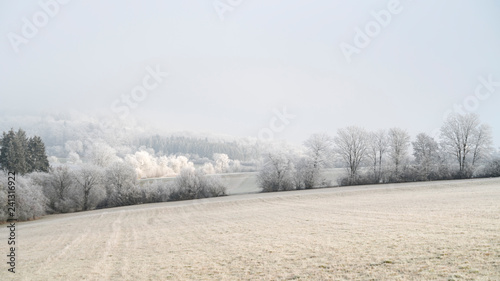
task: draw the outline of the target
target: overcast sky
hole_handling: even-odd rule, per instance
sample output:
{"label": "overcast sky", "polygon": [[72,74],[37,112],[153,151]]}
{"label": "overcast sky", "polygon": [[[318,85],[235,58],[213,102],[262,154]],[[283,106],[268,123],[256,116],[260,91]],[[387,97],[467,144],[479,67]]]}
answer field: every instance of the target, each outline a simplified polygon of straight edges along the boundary
{"label": "overcast sky", "polygon": [[495,146],[500,145],[500,3],[496,1],[419,1],[249,0],[81,1],[0,1],[0,113],[25,114],[66,110],[78,110],[91,114],[104,113],[148,120],[165,129],[174,130],[205,131],[238,136],[267,136],[272,132],[274,138],[301,142],[314,132],[324,131],[333,134],[340,127],[356,125],[371,129],[398,127],[406,128],[413,135],[422,132],[430,133],[441,126],[444,115],[451,110],[478,113],[481,120],[493,126]]}

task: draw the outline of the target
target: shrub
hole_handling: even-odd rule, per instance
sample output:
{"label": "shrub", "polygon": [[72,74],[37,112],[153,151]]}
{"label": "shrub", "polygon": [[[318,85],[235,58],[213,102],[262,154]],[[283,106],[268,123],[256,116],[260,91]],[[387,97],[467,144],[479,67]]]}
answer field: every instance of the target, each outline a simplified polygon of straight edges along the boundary
{"label": "shrub", "polygon": [[141,203],[142,193],[137,183],[137,175],[135,169],[129,164],[121,162],[116,162],[106,168],[105,173],[104,180],[106,192],[106,198],[97,205],[97,208],[123,206]]}
{"label": "shrub", "polygon": [[486,165],[482,170],[482,171],[478,173],[478,176],[481,177],[500,177],[500,159],[496,159],[489,161]]}
{"label": "shrub", "polygon": [[141,186],[142,196],[142,203],[147,203],[166,202],[169,200],[172,188],[173,187],[169,184],[159,181],[155,181],[151,183],[146,183]]}
{"label": "shrub", "polygon": [[[29,178],[21,176],[16,174],[15,183],[15,192],[16,202],[15,209],[15,218],[21,221],[34,219],[45,214],[45,208],[47,200],[42,191],[42,187]],[[8,177],[6,173],[2,172],[0,174],[0,200],[5,203],[0,208],[0,221],[5,221],[9,218],[7,206],[7,196],[8,192],[7,183]]]}
{"label": "shrub", "polygon": [[196,199],[214,197],[226,195],[226,188],[219,178],[214,176],[208,176],[201,171],[187,168],[181,171],[180,175],[175,180],[170,194],[169,199],[174,201],[181,200]]}
{"label": "shrub", "polygon": [[267,155],[267,163],[262,168],[258,176],[258,181],[263,192],[267,192],[286,191],[296,189],[296,182],[299,181],[298,187],[302,188],[301,180],[303,182],[304,175],[297,177],[297,176],[293,162],[290,156],[280,152],[278,153],[271,153]]}

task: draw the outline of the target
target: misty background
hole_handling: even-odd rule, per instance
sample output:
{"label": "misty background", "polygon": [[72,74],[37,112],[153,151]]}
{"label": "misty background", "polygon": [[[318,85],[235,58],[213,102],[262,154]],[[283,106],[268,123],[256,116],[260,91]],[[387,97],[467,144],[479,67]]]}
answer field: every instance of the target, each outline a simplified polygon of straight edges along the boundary
{"label": "misty background", "polygon": [[[169,74],[132,109],[124,120],[134,120],[165,131],[208,132],[221,135],[258,137],[262,130],[269,127],[278,109],[294,116],[283,130],[273,132],[273,137],[299,144],[316,132],[334,133],[338,128],[354,124],[370,130],[393,127],[406,128],[413,137],[420,132],[432,134],[440,127],[447,113],[458,110],[477,113],[483,122],[492,126],[494,147],[500,143],[500,122],[498,116],[500,101],[500,86],[495,85],[490,92],[483,87],[483,99],[473,97],[482,78],[500,82],[500,4],[495,1],[288,1],[115,1],[109,2],[72,0],[67,3],[50,1],[0,1],[0,114],[4,120],[2,130],[23,125],[13,117],[77,112],[98,118],[102,116],[121,117],[116,106],[123,106],[122,96],[130,96],[133,88],[142,85],[150,67]],[[390,21],[370,40],[369,44],[347,58],[340,46],[344,43],[354,46],[358,28],[363,30],[374,18],[373,14],[388,9],[389,5],[397,5],[399,13],[391,15]],[[43,23],[25,37],[26,20],[32,24],[36,21]],[[44,6],[53,14],[43,21]]]}

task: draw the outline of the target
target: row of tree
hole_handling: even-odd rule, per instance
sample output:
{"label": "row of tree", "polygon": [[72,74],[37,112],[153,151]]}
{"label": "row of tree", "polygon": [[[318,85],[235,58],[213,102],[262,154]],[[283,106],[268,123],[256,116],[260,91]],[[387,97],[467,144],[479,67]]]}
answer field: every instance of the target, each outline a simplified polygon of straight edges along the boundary
{"label": "row of tree", "polygon": [[[259,181],[261,188],[265,191],[275,191],[308,188],[330,184],[321,177],[322,169],[339,164],[346,169],[347,175],[338,184],[347,185],[366,183],[378,183],[431,180],[461,178],[469,178],[473,176],[494,176],[498,174],[498,160],[489,158],[491,150],[491,128],[487,125],[481,123],[478,116],[474,114],[455,114],[449,116],[442,126],[439,141],[424,133],[418,134],[413,142],[409,134],[406,130],[399,128],[369,132],[362,128],[354,126],[345,127],[338,130],[336,136],[331,137],[326,134],[314,134],[304,143],[307,153],[304,157],[293,153],[276,152],[266,155],[266,161],[259,175]],[[484,164],[486,160],[490,160],[488,166],[479,173],[477,169],[480,163]],[[413,147],[413,160],[409,157],[410,147]]]}
{"label": "row of tree", "polygon": [[45,150],[45,146],[40,137],[36,136],[28,138],[25,132],[20,128],[16,133],[12,128],[9,132],[4,132],[0,140],[0,168],[9,171],[15,171],[16,173],[23,174],[34,172],[47,172],[49,169],[49,164]]}
{"label": "row of tree", "polygon": [[[138,204],[160,202],[205,198],[226,195],[226,187],[218,177],[208,176],[200,170],[189,168],[183,169],[179,175],[173,180],[166,182],[158,180],[150,182],[139,182],[133,167],[124,162],[116,162],[105,168],[90,164],[83,164],[74,170],[66,166],[52,167],[48,173],[36,172],[16,177],[16,215],[19,220],[27,220],[34,219],[48,213],[63,213]],[[7,201],[7,175],[3,170],[0,174],[0,201]],[[8,218],[7,203],[0,207],[0,223]]]}
{"label": "row of tree", "polygon": [[[491,128],[487,125],[481,123],[478,116],[474,114],[454,114],[449,116],[442,126],[439,141],[424,133],[418,134],[414,142],[410,142],[410,137],[407,131],[399,128],[394,128],[384,131],[369,133],[358,127],[349,127],[339,130],[337,135],[334,139],[334,151],[341,156],[348,169],[349,174],[348,183],[356,183],[359,175],[358,169],[365,159],[370,159],[373,164],[373,173],[376,181],[380,181],[382,177],[381,172],[383,165],[383,158],[387,155],[392,171],[390,181],[398,181],[405,180],[404,172],[408,172],[410,143],[413,147],[414,165],[409,176],[417,180],[429,180],[450,177],[449,173],[442,170],[451,171],[453,178],[468,178],[472,177],[480,161],[486,159],[491,149]],[[458,165],[452,165],[453,161]]]}

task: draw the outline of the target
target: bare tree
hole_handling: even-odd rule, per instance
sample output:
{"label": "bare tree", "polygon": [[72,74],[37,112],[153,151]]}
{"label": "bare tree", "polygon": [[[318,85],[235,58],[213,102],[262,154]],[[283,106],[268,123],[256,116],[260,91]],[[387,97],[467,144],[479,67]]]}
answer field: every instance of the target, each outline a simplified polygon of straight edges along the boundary
{"label": "bare tree", "polygon": [[[472,113],[463,115],[459,114],[451,114],[447,119],[441,128],[441,141],[442,145],[449,153],[455,157],[458,163],[460,176],[464,177],[468,177],[472,176],[474,166],[479,159],[484,156],[488,146],[491,142],[491,135],[489,127],[482,125],[477,115]],[[468,157],[471,152],[473,154],[471,159]]]}
{"label": "bare tree", "polygon": [[491,127],[485,124],[481,124],[477,129],[473,131],[473,140],[472,145],[473,143],[472,160],[472,167],[475,167],[476,163],[481,160],[487,157],[491,153],[492,149],[491,144],[492,146],[492,138]]}
{"label": "bare tree", "polygon": [[421,177],[428,179],[430,179],[430,175],[433,165],[438,164],[439,150],[439,146],[437,142],[433,138],[428,135],[424,133],[421,133],[416,136],[416,141],[412,142],[413,150],[413,154],[415,158],[415,162],[418,164],[420,169],[422,173]]}
{"label": "bare tree", "polygon": [[105,177],[104,182],[106,186],[106,195],[107,193],[106,201],[103,205],[108,207],[129,205],[136,204],[141,199],[139,190],[137,190],[137,175],[135,169],[129,164],[121,162],[115,162],[108,167],[105,171]]}
{"label": "bare tree", "polygon": [[394,171],[396,176],[399,175],[400,169],[399,171],[400,166],[407,157],[408,155],[408,150],[410,142],[410,137],[407,131],[399,128],[391,128],[388,133],[389,145],[389,155],[395,167]]}
{"label": "bare tree", "polygon": [[263,191],[268,192],[291,190],[294,188],[294,183],[293,179],[294,167],[292,160],[285,153],[281,152],[275,153],[269,153],[267,156],[267,161],[264,165],[259,174],[258,179],[260,185]]}
{"label": "bare tree", "polygon": [[93,192],[97,188],[101,185],[103,179],[103,175],[100,167],[95,166],[91,165],[85,165],[74,173],[75,184],[78,190],[79,195],[81,195],[81,202],[83,210],[88,210],[92,207],[91,204],[91,196]]}
{"label": "bare tree", "polygon": [[311,158],[307,157],[300,157],[294,160],[293,182],[296,189],[305,189],[307,185],[314,186],[314,177]]}
{"label": "bare tree", "polygon": [[381,130],[369,133],[369,141],[368,143],[369,147],[367,156],[369,157],[373,164],[373,172],[378,181],[382,176],[382,163],[384,154],[387,152],[388,147],[388,143],[387,134],[385,130]]}
{"label": "bare tree", "polygon": [[330,158],[332,150],[333,141],[331,137],[324,133],[317,133],[319,134],[314,134],[305,141],[304,144],[308,151],[309,159],[303,159],[300,163],[301,169],[305,169],[303,174],[304,186],[307,190],[319,184],[321,174],[321,170],[327,165],[327,162]]}
{"label": "bare tree", "polygon": [[337,135],[334,139],[334,149],[337,154],[342,158],[346,166],[347,171],[349,176],[349,184],[355,183],[358,173],[358,169],[361,163],[365,158],[368,147],[368,140],[367,133],[364,129],[353,126],[349,127],[338,129]]}
{"label": "bare tree", "polygon": [[53,210],[59,212],[66,212],[73,207],[73,203],[70,192],[74,181],[70,171],[67,166],[62,166],[58,167],[52,168],[49,173],[44,180],[45,182],[43,191],[46,196],[49,200],[49,207]]}
{"label": "bare tree", "polygon": [[330,155],[331,155],[333,142],[332,138],[328,135],[324,133],[318,133],[310,136],[304,143],[304,145],[307,149],[310,155],[313,162],[314,167],[318,167],[319,168],[324,167]]}

